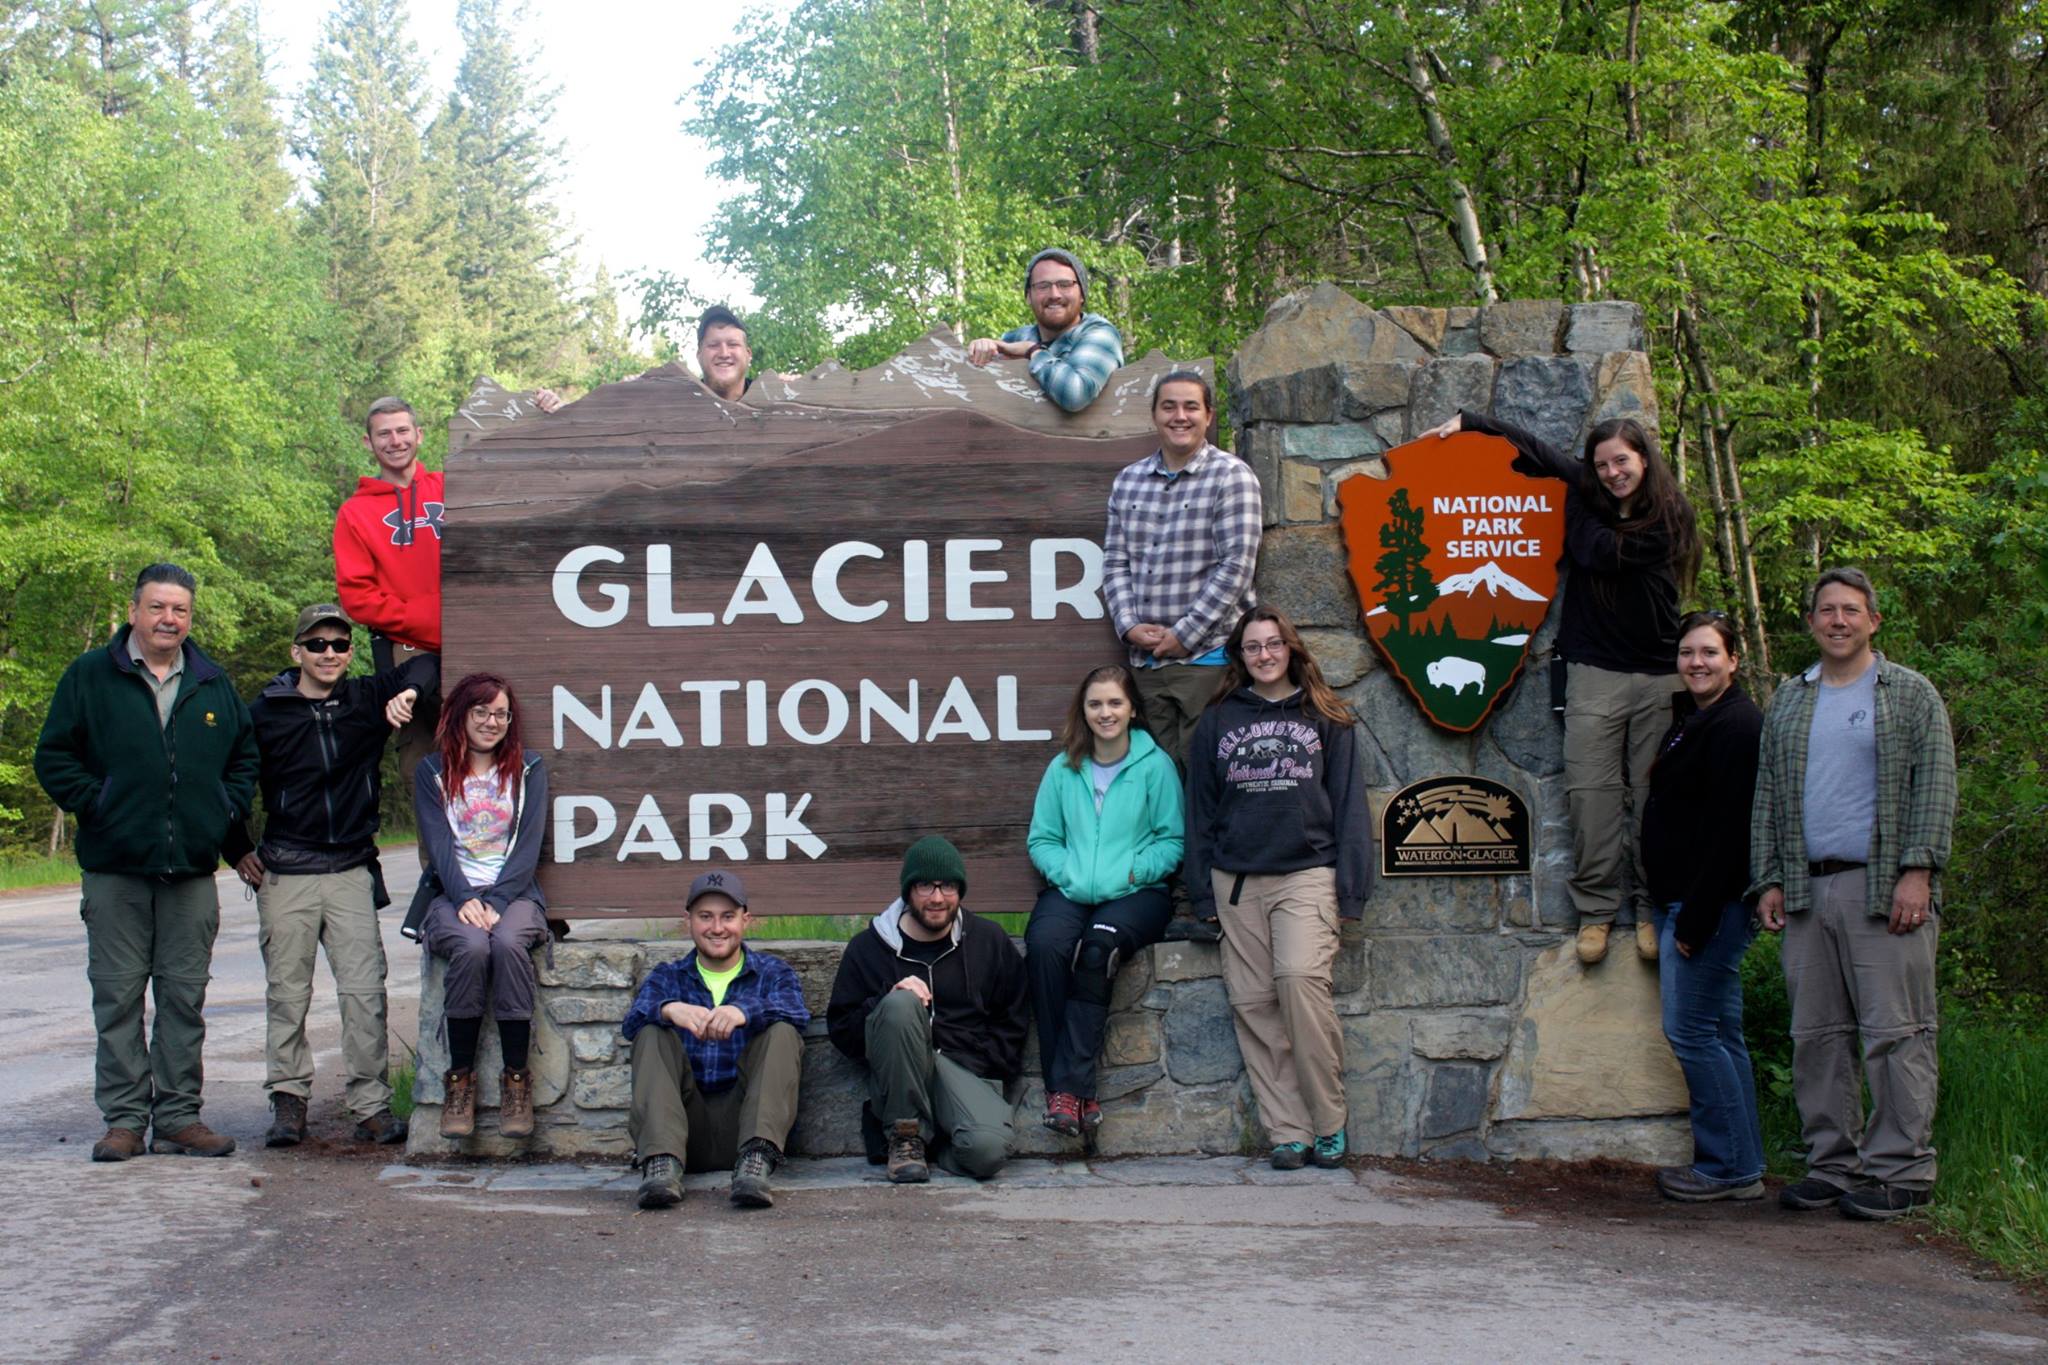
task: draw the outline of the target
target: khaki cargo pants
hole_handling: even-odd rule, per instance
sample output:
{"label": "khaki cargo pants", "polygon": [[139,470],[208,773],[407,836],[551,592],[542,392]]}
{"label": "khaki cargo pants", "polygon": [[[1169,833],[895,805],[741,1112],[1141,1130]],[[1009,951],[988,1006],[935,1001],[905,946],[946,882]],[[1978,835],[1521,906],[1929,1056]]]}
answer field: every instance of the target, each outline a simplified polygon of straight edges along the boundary
{"label": "khaki cargo pants", "polygon": [[339,1006],[348,1113],[358,1122],[389,1108],[386,959],[373,900],[372,878],[367,866],[333,874],[267,875],[258,893],[259,940],[266,971],[266,1093],[310,1097],[315,1062],[306,1035],[317,951],[324,944]]}

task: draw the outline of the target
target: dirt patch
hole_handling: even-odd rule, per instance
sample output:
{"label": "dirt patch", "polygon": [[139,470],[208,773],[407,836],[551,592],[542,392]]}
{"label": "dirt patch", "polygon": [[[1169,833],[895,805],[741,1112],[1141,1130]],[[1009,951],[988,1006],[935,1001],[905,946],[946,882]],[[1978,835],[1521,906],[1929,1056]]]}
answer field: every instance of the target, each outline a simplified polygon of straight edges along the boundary
{"label": "dirt patch", "polygon": [[1859,1278],[1882,1284],[1889,1272],[1864,1266],[1873,1245],[1904,1254],[1930,1249],[1946,1258],[1959,1273],[1978,1281],[2011,1283],[2035,1314],[2048,1318],[2048,1282],[2012,1280],[2002,1269],[1919,1217],[1874,1224],[1847,1219],[1832,1210],[1790,1211],[1776,1202],[1784,1181],[1768,1177],[1764,1200],[1686,1204],[1657,1195],[1654,1166],[1603,1159],[1586,1162],[1531,1161],[1490,1163],[1361,1158],[1353,1164],[1398,1176],[1416,1190],[1495,1203],[1507,1216],[1552,1221],[1577,1228],[1622,1227],[1671,1232],[1687,1238],[1710,1238],[1791,1255],[1842,1261]]}

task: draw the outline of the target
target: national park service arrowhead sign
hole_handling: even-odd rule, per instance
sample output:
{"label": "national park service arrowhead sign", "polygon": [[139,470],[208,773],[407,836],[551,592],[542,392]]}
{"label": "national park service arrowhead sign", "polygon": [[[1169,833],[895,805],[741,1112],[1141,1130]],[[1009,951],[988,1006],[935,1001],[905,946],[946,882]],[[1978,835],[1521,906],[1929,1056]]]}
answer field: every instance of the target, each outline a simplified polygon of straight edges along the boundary
{"label": "national park service arrowhead sign", "polygon": [[1516,449],[1503,438],[1462,432],[1447,439],[1426,437],[1391,450],[1384,458],[1390,477],[1352,476],[1340,486],[1338,496],[1348,564],[1369,632],[1391,667],[1435,724],[1453,732],[1470,732],[1481,723],[1518,674],[1557,588],[1565,487],[1555,479],[1526,477],[1511,468]]}

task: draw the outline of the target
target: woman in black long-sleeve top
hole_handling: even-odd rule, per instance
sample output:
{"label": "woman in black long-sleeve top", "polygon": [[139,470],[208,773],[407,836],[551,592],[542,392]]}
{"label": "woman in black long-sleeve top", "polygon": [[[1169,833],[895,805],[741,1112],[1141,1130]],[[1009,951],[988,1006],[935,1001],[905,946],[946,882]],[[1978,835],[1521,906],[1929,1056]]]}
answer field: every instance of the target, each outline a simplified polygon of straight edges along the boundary
{"label": "woman in black long-sleeve top", "polygon": [[[1566,481],[1566,561],[1571,571],[1555,648],[1567,666],[1564,762],[1575,849],[1570,892],[1578,919],[1577,954],[1588,965],[1602,960],[1622,899],[1623,853],[1634,842],[1634,913],[1638,954],[1652,960],[1658,951],[1645,885],[1639,840],[1630,841],[1629,794],[1642,792],[1678,686],[1673,667],[1678,641],[1679,602],[1699,568],[1701,553],[1693,510],[1648,431],[1631,418],[1599,423],[1586,439],[1583,458],[1575,458],[1519,427],[1466,410],[1429,433],[1443,438],[1462,430],[1500,436],[1516,446],[1518,472]],[[1633,813],[1637,832],[1642,814],[1640,798]]]}
{"label": "woman in black long-sleeve top", "polygon": [[1642,838],[1661,939],[1660,982],[1663,1030],[1687,1080],[1696,1150],[1692,1164],[1659,1170],[1658,1186],[1667,1197],[1688,1201],[1760,1198],[1764,1163],[1752,1066],[1744,1038],[1740,960],[1757,932],[1744,897],[1749,878],[1749,819],[1756,780],[1763,714],[1734,680],[1738,661],[1736,635],[1720,612],[1696,612],[1683,620],[1677,659],[1685,690],[1673,700],[1674,717],[1652,769]]}

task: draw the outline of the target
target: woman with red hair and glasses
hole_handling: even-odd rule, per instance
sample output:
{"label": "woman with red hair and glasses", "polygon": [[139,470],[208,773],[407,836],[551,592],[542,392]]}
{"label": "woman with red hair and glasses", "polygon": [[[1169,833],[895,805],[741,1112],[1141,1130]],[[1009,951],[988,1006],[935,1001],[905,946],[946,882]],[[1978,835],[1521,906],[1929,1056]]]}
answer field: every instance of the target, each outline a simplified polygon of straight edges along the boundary
{"label": "woman with red hair and glasses", "polygon": [[450,1054],[440,1135],[465,1138],[474,1132],[477,1090],[474,1070],[486,1003],[497,1023],[502,1055],[500,1134],[510,1137],[529,1137],[534,1126],[532,1079],[528,1061],[537,976],[529,951],[549,938],[542,897],[536,879],[547,801],[543,761],[521,745],[519,707],[507,683],[492,674],[472,674],[461,679],[446,696],[439,724],[438,751],[425,757],[415,775],[415,803],[420,838],[441,889],[427,912],[422,936],[427,950],[446,961],[443,1010]]}

